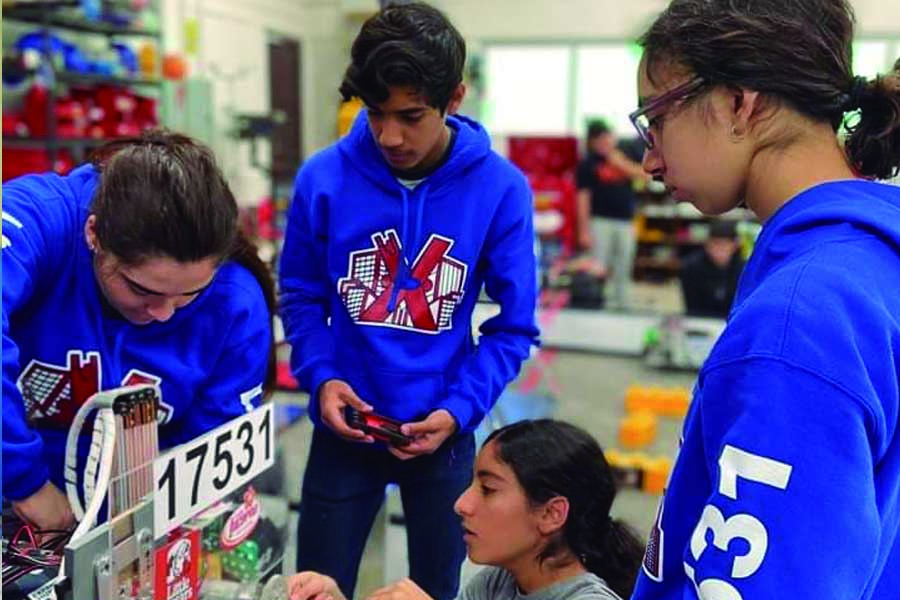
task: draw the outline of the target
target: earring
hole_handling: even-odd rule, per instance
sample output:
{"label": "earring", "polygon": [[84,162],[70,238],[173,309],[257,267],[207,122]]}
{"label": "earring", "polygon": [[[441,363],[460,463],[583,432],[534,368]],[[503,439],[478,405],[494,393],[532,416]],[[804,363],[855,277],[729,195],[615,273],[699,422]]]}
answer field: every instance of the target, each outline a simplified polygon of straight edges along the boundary
{"label": "earring", "polygon": [[736,126],[737,125],[732,125],[731,132],[731,137],[734,142],[737,142],[741,140],[743,136],[743,133],[738,130]]}

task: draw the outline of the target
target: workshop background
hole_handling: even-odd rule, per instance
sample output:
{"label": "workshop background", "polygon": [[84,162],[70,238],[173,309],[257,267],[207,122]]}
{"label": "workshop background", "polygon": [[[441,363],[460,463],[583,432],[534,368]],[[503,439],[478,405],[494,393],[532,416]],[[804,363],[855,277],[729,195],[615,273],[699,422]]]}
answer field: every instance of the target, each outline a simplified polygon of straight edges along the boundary
{"label": "workshop background", "polygon": [[[602,117],[626,143],[635,136],[626,115],[637,106],[635,74],[640,52],[633,40],[667,3],[663,0],[434,0],[468,41],[467,96],[462,112],[480,119],[491,133],[494,147],[525,171],[534,189],[543,291],[538,315],[544,342],[503,397],[482,430],[521,418],[551,416],[576,422],[597,438],[620,473],[623,489],[612,511],[646,535],[671,464],[697,368],[725,324],[721,317],[686,315],[679,275],[685,260],[708,240],[712,221],[653,186],[637,186],[636,243],[632,293],[627,305],[609,308],[605,267],[583,257],[577,250],[574,171],[583,150],[587,123]],[[364,20],[379,6],[375,0],[87,0],[71,2],[4,2],[2,26],[3,64],[3,181],[30,172],[71,170],[102,142],[161,124],[196,137],[212,146],[243,210],[244,223],[273,267],[277,261],[294,175],[305,159],[338,139],[360,107],[341,103],[337,89],[348,60],[350,43]],[[270,515],[286,535],[285,566],[292,567],[297,505],[311,426],[305,415],[308,396],[298,391],[287,366],[288,347],[279,347],[278,464],[260,489],[274,499]],[[858,22],[853,71],[868,77],[887,70],[900,55],[900,12],[895,1],[853,0]],[[406,573],[401,510],[395,492],[390,490],[363,560],[358,597]],[[733,224],[741,255],[749,256],[759,226],[749,211],[737,210],[722,217]],[[486,300],[476,312],[480,321],[495,308]]]}

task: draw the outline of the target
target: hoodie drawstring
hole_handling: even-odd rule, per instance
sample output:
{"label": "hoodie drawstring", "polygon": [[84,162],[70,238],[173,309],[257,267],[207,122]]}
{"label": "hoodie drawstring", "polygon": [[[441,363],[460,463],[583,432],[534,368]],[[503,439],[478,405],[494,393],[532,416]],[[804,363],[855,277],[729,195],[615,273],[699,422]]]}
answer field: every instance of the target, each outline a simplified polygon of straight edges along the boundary
{"label": "hoodie drawstring", "polygon": [[393,313],[397,306],[397,300],[400,290],[414,290],[420,286],[421,282],[412,276],[411,267],[413,260],[413,254],[412,247],[420,242],[424,212],[425,200],[427,196],[427,183],[422,183],[421,192],[416,199],[416,214],[415,227],[412,240],[409,236],[409,195],[405,187],[401,188],[403,210],[402,229],[400,237],[402,247],[400,259],[387,309],[389,313]]}

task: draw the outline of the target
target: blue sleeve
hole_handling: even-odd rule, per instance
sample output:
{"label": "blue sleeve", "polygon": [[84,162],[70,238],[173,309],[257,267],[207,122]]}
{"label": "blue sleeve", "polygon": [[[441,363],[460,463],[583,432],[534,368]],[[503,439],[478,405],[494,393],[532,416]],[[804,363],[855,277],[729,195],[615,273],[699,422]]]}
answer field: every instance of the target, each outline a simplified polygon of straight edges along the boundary
{"label": "blue sleeve", "polygon": [[53,199],[43,202],[39,186],[28,185],[38,180],[30,176],[3,185],[2,230],[2,328],[3,344],[2,453],[3,457],[2,488],[3,497],[14,500],[27,498],[41,487],[49,478],[48,469],[43,460],[43,440],[27,423],[24,401],[16,383],[22,367],[17,343],[11,334],[10,322],[17,312],[27,306],[39,286],[53,278],[53,265],[61,263],[66,243],[71,242],[71,214],[67,211],[63,202]]}
{"label": "blue sleeve", "polygon": [[316,203],[305,197],[301,186],[302,172],[299,177],[287,222],[284,245],[280,265],[280,309],[286,337],[292,348],[291,367],[301,386],[311,394],[309,409],[314,419],[318,409],[317,395],[319,387],[328,380],[342,378],[337,364],[334,339],[328,323],[332,293],[331,286],[326,270],[326,258],[315,246],[316,231],[325,236],[328,220],[323,207],[317,212]]}
{"label": "blue sleeve", "polygon": [[528,357],[532,345],[537,345],[539,335],[535,315],[537,296],[537,284],[532,193],[523,177],[517,177],[515,185],[501,201],[488,235],[482,256],[485,272],[485,292],[500,305],[500,313],[481,325],[479,342],[476,351],[464,360],[449,388],[447,398],[437,406],[446,409],[453,415],[463,432],[474,430],[495,403],[507,384],[517,376],[522,362]]}
{"label": "blue sleeve", "polygon": [[881,527],[874,474],[885,436],[884,421],[871,406],[879,406],[806,369],[777,359],[750,359],[715,368],[703,378],[698,397],[706,471],[703,475],[684,468],[670,483],[670,493],[688,492],[690,483],[707,486],[710,492],[687,547],[673,550],[683,554],[684,570],[694,580],[685,584],[684,597],[719,598],[862,598],[878,552]]}
{"label": "blue sleeve", "polygon": [[205,385],[197,395],[181,422],[166,433],[165,445],[173,445],[187,442],[259,406],[263,395],[263,388],[270,356],[271,334],[271,318],[261,289],[257,286],[250,288],[234,284],[234,296],[242,299],[242,305],[234,319],[226,337],[227,341]]}

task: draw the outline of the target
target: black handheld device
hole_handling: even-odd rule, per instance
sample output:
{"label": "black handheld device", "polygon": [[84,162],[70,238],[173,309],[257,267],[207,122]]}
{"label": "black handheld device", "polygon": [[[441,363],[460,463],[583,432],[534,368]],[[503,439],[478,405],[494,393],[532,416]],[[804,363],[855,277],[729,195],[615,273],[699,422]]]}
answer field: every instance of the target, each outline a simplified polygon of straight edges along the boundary
{"label": "black handheld device", "polygon": [[395,446],[401,447],[410,444],[413,438],[402,433],[401,428],[402,423],[394,419],[373,413],[363,413],[350,406],[344,406],[344,419],[350,427],[361,430],[370,435],[377,440],[385,442]]}

